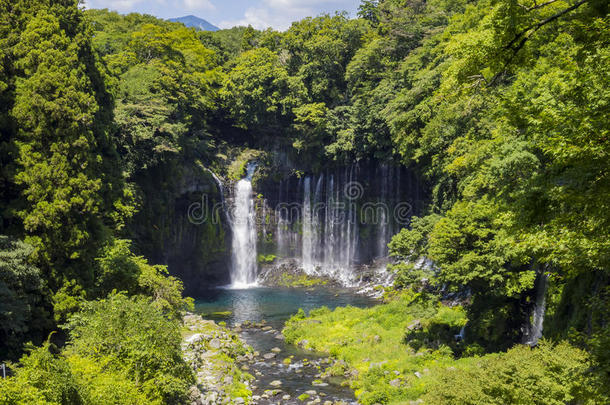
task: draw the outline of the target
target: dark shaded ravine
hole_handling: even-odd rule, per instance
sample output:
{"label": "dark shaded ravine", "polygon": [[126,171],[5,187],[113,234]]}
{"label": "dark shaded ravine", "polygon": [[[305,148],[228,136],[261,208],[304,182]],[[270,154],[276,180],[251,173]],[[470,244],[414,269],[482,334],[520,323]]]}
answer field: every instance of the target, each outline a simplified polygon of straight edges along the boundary
{"label": "dark shaded ravine", "polygon": [[[253,383],[253,397],[258,404],[292,404],[303,403],[296,398],[309,391],[310,397],[307,402],[319,397],[322,404],[326,401],[337,402],[355,403],[354,394],[349,387],[341,385],[342,379],[336,378],[324,379],[321,385],[313,382],[320,379],[320,373],[332,362],[325,354],[306,351],[294,345],[286,344],[281,338],[280,332],[286,320],[301,308],[306,311],[323,306],[331,308],[349,305],[363,307],[374,305],[376,301],[347,289],[334,289],[319,287],[312,289],[266,288],[254,288],[241,290],[219,289],[213,290],[196,300],[195,310],[205,318],[217,321],[225,321],[227,325],[237,331],[243,340],[259,353],[255,362],[243,364],[256,379]],[[274,396],[269,390],[282,390]],[[275,357],[264,359],[271,356],[272,349],[276,350]],[[282,384],[276,387],[272,384],[278,380]],[[290,364],[284,364],[285,358],[290,358]],[[256,323],[258,327],[248,327],[252,323]],[[259,324],[264,321],[265,327]]]}

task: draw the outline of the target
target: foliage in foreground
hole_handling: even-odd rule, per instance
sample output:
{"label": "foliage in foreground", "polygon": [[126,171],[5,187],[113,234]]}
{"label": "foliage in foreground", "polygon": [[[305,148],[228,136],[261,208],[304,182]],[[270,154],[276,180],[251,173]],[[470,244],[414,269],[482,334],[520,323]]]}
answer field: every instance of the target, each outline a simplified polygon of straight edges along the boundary
{"label": "foliage in foreground", "polygon": [[93,404],[97,405],[110,404],[132,404],[136,405],[159,402],[146,397],[135,382],[129,379],[125,373],[120,369],[108,366],[108,358],[96,359],[72,355],[52,354],[57,350],[47,342],[43,347],[33,349],[21,359],[21,366],[17,369],[14,377],[7,378],[0,383],[0,403],[9,405],[26,404]]}
{"label": "foliage in foreground", "polygon": [[460,404],[471,405],[484,403],[492,405],[519,404],[561,405],[566,403],[595,404],[604,402],[600,396],[596,396],[594,383],[589,374],[590,365],[587,353],[564,342],[557,344],[543,341],[535,348],[523,345],[516,346],[505,353],[490,354],[483,357],[473,359],[466,367],[448,368],[439,371],[424,397],[425,403],[436,404]]}
{"label": "foliage in foreground", "polygon": [[[144,259],[131,253],[128,241],[118,240],[108,246],[99,259],[97,294],[104,298],[87,301],[85,292],[75,283],[69,283],[54,296],[55,314],[59,321],[68,321],[63,325],[68,337],[67,345],[60,351],[48,342],[38,348],[30,347],[29,354],[23,356],[18,364],[11,367],[15,375],[0,382],[0,402],[11,404],[47,403],[62,404],[179,404],[185,402],[188,389],[193,381],[191,370],[182,358],[180,329],[183,310],[190,308],[191,300],[182,298],[182,285],[180,281],[167,275],[163,266],[152,266]],[[12,270],[26,268],[19,262],[22,246],[17,244],[13,256],[4,253],[4,257],[14,257]],[[108,286],[123,286],[124,292],[111,291],[106,297]],[[17,295],[22,293],[19,288],[11,286]]]}
{"label": "foliage in foreground", "polygon": [[21,241],[16,241],[4,235],[0,235],[0,359],[18,354],[24,341],[28,338],[40,339],[50,324],[49,314],[44,307],[44,288],[45,284],[39,269],[27,261],[34,249]]}
{"label": "foliage in foreground", "polygon": [[[296,343],[313,350],[327,352],[338,360],[328,373],[348,376],[360,402],[366,405],[378,403],[397,404],[419,399],[432,404],[478,404],[533,403],[537,404],[588,403],[603,403],[604,397],[595,391],[599,388],[595,375],[589,374],[592,364],[587,353],[564,342],[557,344],[544,341],[537,347],[516,346],[505,353],[496,353],[481,357],[472,354],[480,352],[478,345],[464,346],[455,342],[455,336],[466,321],[461,307],[447,308],[422,294],[404,293],[386,303],[367,309],[348,307],[331,311],[325,308],[311,311],[309,318],[301,312],[290,319],[283,332],[288,342]],[[419,335],[415,342],[413,335]]]}
{"label": "foliage in foreground", "polygon": [[60,352],[48,342],[39,348],[33,348],[14,369],[16,374],[0,383],[0,402],[10,404],[43,403],[66,404],[141,404],[148,403],[179,404],[185,401],[188,388],[192,383],[192,373],[182,358],[181,349],[180,321],[167,316],[145,296],[128,297],[124,294],[112,294],[108,298],[97,301],[85,302],[81,311],[72,316],[67,326],[70,338],[67,347]]}

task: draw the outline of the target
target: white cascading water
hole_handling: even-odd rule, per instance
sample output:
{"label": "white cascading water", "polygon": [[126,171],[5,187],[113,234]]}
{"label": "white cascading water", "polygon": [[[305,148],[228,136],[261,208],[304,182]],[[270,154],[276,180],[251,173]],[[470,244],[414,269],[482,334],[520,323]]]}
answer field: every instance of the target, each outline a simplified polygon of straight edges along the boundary
{"label": "white cascading water", "polygon": [[[346,285],[352,285],[355,281],[353,275],[352,267],[357,255],[358,233],[358,228],[355,220],[356,214],[353,201],[346,200],[342,183],[336,182],[333,175],[328,176],[326,187],[324,191],[324,175],[317,177],[305,177],[303,184],[301,255],[303,270],[308,274],[318,273],[332,277]],[[352,167],[344,173],[344,183],[357,181]],[[337,203],[341,203],[341,208],[337,209]],[[311,188],[315,183],[315,189]]]}
{"label": "white cascading water", "polygon": [[[383,258],[387,257],[387,244],[389,241],[389,222],[388,213],[386,209],[383,208],[379,210],[379,217],[376,218],[377,222],[377,239],[376,254],[377,258]],[[380,167],[381,174],[380,183],[381,183],[379,199],[379,203],[384,204],[388,202],[388,185],[389,181],[388,170],[388,166],[383,163]]]}
{"label": "white cascading water", "polygon": [[531,324],[527,326],[527,331],[524,336],[524,344],[534,346],[537,344],[543,333],[543,326],[546,309],[546,293],[548,285],[548,274],[542,274],[538,281],[536,289],[536,301],[533,310],[533,314]]}
{"label": "white cascading water", "polygon": [[228,219],[227,211],[226,207],[225,192],[222,180],[211,170],[210,169],[206,169],[210,174],[213,178],[215,182],[217,185],[219,194],[221,199],[221,203],[222,213],[226,219],[227,217]]}
{"label": "white cascading water", "polygon": [[302,229],[302,262],[303,270],[308,274],[312,274],[316,271],[313,262],[313,228],[311,206],[311,181],[310,177],[306,177],[304,181],[304,196],[302,214],[303,212]]}
{"label": "white cascading water", "polygon": [[[286,207],[291,207],[294,196],[298,194],[300,209],[297,220],[291,209],[275,210],[277,222],[275,233],[278,256],[285,258],[299,258],[305,273],[328,276],[347,286],[357,286],[361,283],[355,276],[359,264],[368,264],[382,282],[391,282],[392,273],[384,270],[389,259],[387,245],[393,235],[404,225],[395,221],[394,210],[397,204],[401,203],[401,169],[388,164],[379,165],[371,179],[365,170],[362,180],[358,163],[344,168],[299,178],[297,183],[286,180],[280,183],[278,201]],[[405,183],[410,196],[417,192],[417,184],[408,177]],[[371,219],[377,222],[366,221],[363,208],[368,205],[368,216],[374,211]],[[365,239],[360,240],[361,232]]]}
{"label": "white cascading water", "polygon": [[257,241],[253,192],[251,180],[256,167],[256,163],[249,163],[247,166],[247,172],[246,177],[237,182],[235,189],[235,198],[232,219],[232,257],[231,280],[231,288],[248,288],[256,285],[257,271],[257,254],[256,245]]}

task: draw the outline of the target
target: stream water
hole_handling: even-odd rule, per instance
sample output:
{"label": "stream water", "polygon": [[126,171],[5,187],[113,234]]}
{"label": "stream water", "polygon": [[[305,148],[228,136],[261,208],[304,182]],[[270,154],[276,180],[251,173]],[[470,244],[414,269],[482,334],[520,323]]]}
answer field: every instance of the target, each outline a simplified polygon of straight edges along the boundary
{"label": "stream water", "polygon": [[[366,307],[374,305],[376,301],[347,289],[338,290],[328,288],[300,289],[262,288],[243,289],[212,289],[195,301],[195,310],[206,318],[225,322],[231,327],[246,321],[259,322],[264,320],[271,330],[263,330],[259,328],[244,328],[239,335],[257,351],[263,354],[270,353],[273,348],[279,348],[280,352],[272,359],[261,360],[251,365],[249,372],[256,377],[254,395],[263,396],[266,390],[281,389],[281,394],[267,398],[259,398],[257,404],[296,404],[298,396],[312,390],[321,396],[321,401],[343,401],[349,403],[355,403],[353,392],[348,387],[341,385],[341,379],[325,379],[321,386],[314,381],[319,379],[320,371],[328,362],[327,356],[321,353],[313,353],[288,344],[277,337],[287,319],[301,308],[306,311],[323,306],[331,308],[349,305],[360,307]],[[272,385],[272,381],[281,381],[282,385],[278,388]],[[283,359],[291,357],[290,365],[284,364]],[[282,399],[284,395],[290,395],[291,399]]]}

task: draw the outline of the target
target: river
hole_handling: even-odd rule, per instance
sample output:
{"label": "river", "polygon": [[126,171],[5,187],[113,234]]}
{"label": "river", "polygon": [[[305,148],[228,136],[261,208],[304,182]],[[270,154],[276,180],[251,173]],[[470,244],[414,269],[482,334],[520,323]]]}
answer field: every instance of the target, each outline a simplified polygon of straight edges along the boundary
{"label": "river", "polygon": [[[249,366],[249,372],[255,376],[253,396],[258,404],[292,404],[303,403],[295,399],[300,395],[312,390],[317,392],[310,399],[319,396],[322,402],[326,401],[355,403],[353,392],[342,384],[342,379],[326,379],[320,383],[320,371],[328,362],[327,356],[321,353],[313,353],[285,343],[277,337],[277,331],[281,331],[286,320],[301,308],[307,312],[315,308],[326,306],[332,309],[339,306],[348,306],[366,307],[376,304],[375,300],[355,293],[349,289],[333,289],[321,287],[308,289],[272,288],[257,287],[246,289],[220,289],[209,290],[195,301],[195,311],[207,319],[226,322],[230,328],[248,321],[253,322],[264,322],[273,329],[265,331],[259,328],[243,328],[239,333],[242,339],[262,354],[270,353],[273,348],[280,349],[275,358],[259,361]],[[265,399],[265,390],[282,389],[280,394]],[[281,381],[281,386],[273,386],[273,381]],[[290,364],[284,364],[285,358],[290,358]],[[282,399],[285,395],[290,395],[290,399]]]}

